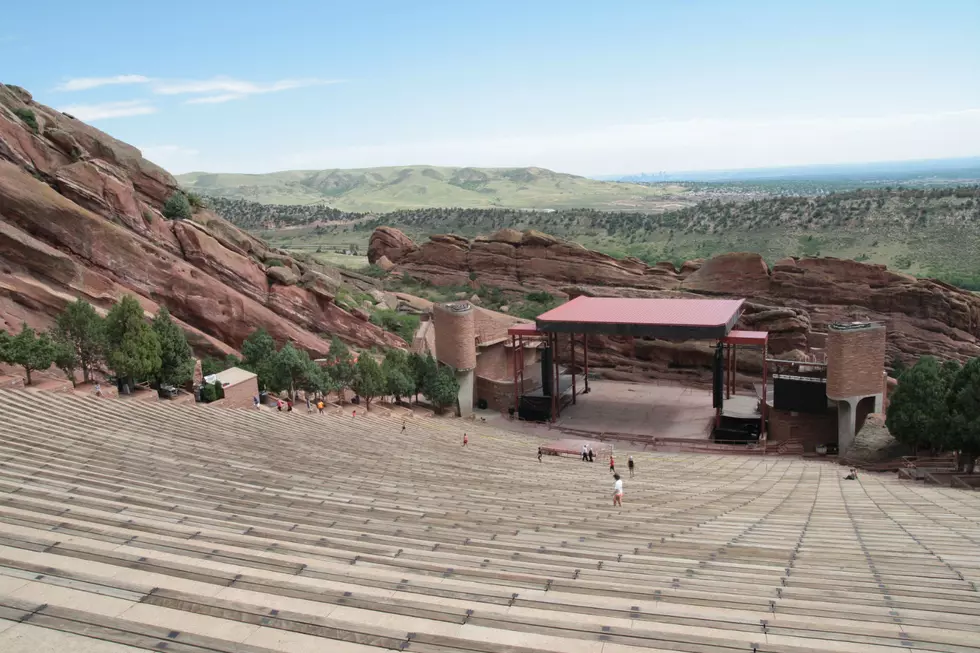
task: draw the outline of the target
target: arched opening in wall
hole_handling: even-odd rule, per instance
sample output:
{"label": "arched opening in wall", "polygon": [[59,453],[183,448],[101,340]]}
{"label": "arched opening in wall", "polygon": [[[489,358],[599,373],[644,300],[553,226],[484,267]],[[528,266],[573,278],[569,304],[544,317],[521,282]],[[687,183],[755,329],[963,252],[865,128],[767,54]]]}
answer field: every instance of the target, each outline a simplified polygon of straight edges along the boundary
{"label": "arched opening in wall", "polygon": [[863,426],[868,415],[875,411],[876,396],[868,396],[861,399],[858,403],[855,410],[856,414],[855,433],[859,433]]}

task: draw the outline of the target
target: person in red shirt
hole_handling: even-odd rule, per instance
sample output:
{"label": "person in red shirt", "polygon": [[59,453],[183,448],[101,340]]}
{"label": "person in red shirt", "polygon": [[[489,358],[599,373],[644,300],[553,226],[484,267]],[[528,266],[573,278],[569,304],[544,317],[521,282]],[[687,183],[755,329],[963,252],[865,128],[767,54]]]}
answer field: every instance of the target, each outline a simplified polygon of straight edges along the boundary
{"label": "person in red shirt", "polygon": [[611,453],[610,456],[610,460],[609,467],[610,471],[614,472],[615,474],[615,468],[613,455]]}

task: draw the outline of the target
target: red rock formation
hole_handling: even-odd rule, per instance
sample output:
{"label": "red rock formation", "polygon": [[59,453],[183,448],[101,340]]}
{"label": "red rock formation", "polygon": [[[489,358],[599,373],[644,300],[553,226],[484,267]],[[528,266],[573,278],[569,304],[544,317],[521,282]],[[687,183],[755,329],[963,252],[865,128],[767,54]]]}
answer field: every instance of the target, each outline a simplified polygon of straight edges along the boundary
{"label": "red rock formation", "polygon": [[[740,327],[770,332],[770,353],[803,360],[819,355],[828,325],[834,322],[868,320],[884,322],[888,329],[888,359],[911,363],[924,353],[961,360],[980,355],[980,296],[934,280],[919,279],[888,270],[885,266],[831,258],[783,259],[770,270],[758,254],[734,253],[685,263],[679,272],[667,265],[649,266],[634,259],[618,260],[544,234],[506,230],[470,241],[457,236],[436,236],[419,247],[398,230],[383,226],[372,236],[370,249],[374,258],[387,257],[398,272],[427,280],[437,285],[465,285],[473,272],[480,283],[523,294],[536,289],[567,295],[657,297],[710,295],[747,298]],[[632,355],[623,343],[608,339],[597,354],[597,364],[649,376],[676,375],[675,367],[708,354],[700,344],[645,344]],[[746,369],[750,370],[760,362],[747,352]]]}
{"label": "red rock formation", "polygon": [[[67,303],[80,296],[105,311],[125,292],[136,295],[146,310],[154,313],[159,305],[166,305],[199,353],[222,355],[234,351],[255,327],[265,327],[279,343],[290,341],[318,356],[328,352],[328,336],[334,334],[358,346],[406,346],[401,339],[361,320],[332,303],[331,279],[340,280],[337,274],[310,261],[300,263],[206,211],[197,211],[192,221],[174,222],[164,219],[160,211],[167,198],[178,188],[174,179],[162,169],[143,159],[139,151],[77,120],[35,102],[22,88],[0,85],[0,328],[16,331],[22,322],[46,329]],[[278,257],[298,285],[271,284],[262,261]],[[32,110],[38,123],[37,134],[14,113],[15,108]]]}

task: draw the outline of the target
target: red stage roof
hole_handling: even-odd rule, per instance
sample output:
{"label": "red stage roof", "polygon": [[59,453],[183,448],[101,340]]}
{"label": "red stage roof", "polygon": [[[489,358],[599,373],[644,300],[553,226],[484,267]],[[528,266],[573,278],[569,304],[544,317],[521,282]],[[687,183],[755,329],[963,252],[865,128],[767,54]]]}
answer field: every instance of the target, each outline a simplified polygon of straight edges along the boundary
{"label": "red stage roof", "polygon": [[744,299],[655,299],[631,298],[601,298],[581,296],[539,316],[536,321],[539,330],[552,332],[593,333],[655,337],[680,340],[693,339],[719,339],[727,336],[737,322]]}
{"label": "red stage roof", "polygon": [[738,344],[761,345],[766,344],[768,337],[768,332],[760,331],[755,331],[733,330],[722,340],[727,344]]}

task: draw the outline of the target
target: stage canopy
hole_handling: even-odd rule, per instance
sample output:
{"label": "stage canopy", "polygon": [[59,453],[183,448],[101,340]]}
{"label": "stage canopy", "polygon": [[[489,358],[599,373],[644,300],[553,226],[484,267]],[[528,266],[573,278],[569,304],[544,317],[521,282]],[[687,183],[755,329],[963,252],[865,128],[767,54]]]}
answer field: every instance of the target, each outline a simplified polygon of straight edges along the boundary
{"label": "stage canopy", "polygon": [[719,340],[727,336],[739,318],[743,299],[694,299],[604,298],[580,296],[536,318],[536,327],[539,332],[600,334],[682,340]]}

